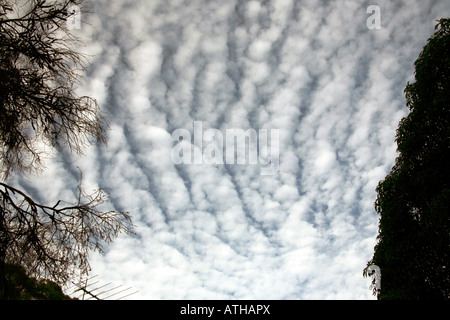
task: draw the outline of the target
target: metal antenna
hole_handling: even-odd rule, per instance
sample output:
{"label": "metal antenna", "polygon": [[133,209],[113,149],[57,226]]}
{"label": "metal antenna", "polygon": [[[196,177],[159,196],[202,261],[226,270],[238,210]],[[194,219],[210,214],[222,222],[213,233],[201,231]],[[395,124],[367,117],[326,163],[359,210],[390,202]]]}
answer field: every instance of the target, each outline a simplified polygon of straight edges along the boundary
{"label": "metal antenna", "polygon": [[[70,294],[73,295],[78,292],[82,292],[78,299],[85,300],[89,300],[93,299],[100,300],[105,300],[112,297],[121,294],[123,295],[116,299],[119,300],[132,295],[140,291],[129,292],[132,287],[127,288],[119,290],[123,285],[119,285],[111,288],[106,288],[112,284],[111,282],[104,284],[100,284],[96,287],[92,288],[93,284],[98,284],[100,281],[89,283],[91,280],[98,276],[98,274],[90,278],[86,278],[84,281],[80,279],[79,283],[72,282],[73,286],[70,287],[69,290],[75,290]],[[110,294],[105,297],[100,296],[108,293]],[[100,291],[101,288],[104,291]]]}

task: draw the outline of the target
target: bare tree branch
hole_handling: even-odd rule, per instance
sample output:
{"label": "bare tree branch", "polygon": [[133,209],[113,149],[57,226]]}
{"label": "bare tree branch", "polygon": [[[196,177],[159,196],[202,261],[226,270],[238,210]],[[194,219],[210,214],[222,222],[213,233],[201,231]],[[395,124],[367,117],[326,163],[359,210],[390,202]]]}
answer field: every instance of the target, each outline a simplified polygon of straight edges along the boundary
{"label": "bare tree branch", "polygon": [[13,172],[32,172],[42,168],[44,152],[41,147],[42,143],[60,150],[65,148],[80,154],[88,144],[99,142],[106,143],[105,129],[107,124],[95,99],[86,96],[78,97],[74,93],[76,88],[80,83],[80,72],[84,70],[85,56],[73,50],[80,42],[67,30],[67,18],[71,16],[68,10],[71,5],[80,4],[77,0],[52,1],[44,0],[31,0],[26,2],[31,9],[19,17],[9,18],[7,13],[14,7],[3,0],[0,4],[0,175],[6,178]]}
{"label": "bare tree branch", "polygon": [[[106,143],[106,122],[95,99],[84,96],[80,97],[75,94],[75,90],[81,83],[80,78],[87,58],[74,50],[80,43],[68,30],[67,20],[73,13],[69,12],[72,5],[80,5],[83,0],[20,0],[12,1],[0,0],[0,176],[4,181],[14,173],[20,174],[37,172],[43,168],[43,157],[47,149],[68,150],[81,154],[86,145],[97,143]],[[133,225],[128,213],[115,210],[101,210],[108,199],[102,189],[90,194],[85,193],[79,184],[77,200],[72,204],[59,200],[53,207],[38,203],[22,191],[0,181],[0,297],[4,294],[5,278],[3,271],[6,264],[22,266],[30,276],[50,279],[61,285],[74,277],[89,272],[88,251],[103,251],[103,246],[110,243],[121,233],[132,234]]]}
{"label": "bare tree branch", "polygon": [[73,276],[85,274],[89,271],[88,255],[90,251],[103,252],[103,246],[112,242],[120,233],[133,234],[131,219],[128,213],[115,211],[101,211],[101,205],[108,201],[106,195],[100,190],[88,195],[79,187],[78,202],[63,205],[61,200],[53,206],[48,206],[37,203],[20,190],[0,182],[0,241],[4,262],[9,264],[22,265],[34,276],[48,278],[58,283],[64,283]]}

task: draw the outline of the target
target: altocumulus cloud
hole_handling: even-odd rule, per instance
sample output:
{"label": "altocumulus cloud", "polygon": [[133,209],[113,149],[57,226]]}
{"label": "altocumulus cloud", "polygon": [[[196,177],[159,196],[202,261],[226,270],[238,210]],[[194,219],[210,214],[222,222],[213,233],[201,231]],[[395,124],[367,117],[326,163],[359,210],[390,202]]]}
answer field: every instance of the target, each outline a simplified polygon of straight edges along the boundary
{"label": "altocumulus cloud", "polygon": [[[92,255],[92,272],[105,281],[126,284],[140,291],[130,298],[144,299],[374,299],[369,289],[370,280],[362,278],[362,271],[372,254],[376,240],[378,217],[373,208],[376,184],[391,170],[395,157],[395,129],[406,112],[403,90],[407,81],[413,80],[414,63],[438,19],[450,13],[450,4],[446,1],[269,1],[99,1],[91,2],[92,13],[82,18],[89,23],[74,31],[87,43],[83,50],[93,55],[81,93],[95,97],[107,114],[111,125],[108,145],[89,148],[83,158],[68,154],[51,156],[43,176],[18,178],[16,182],[42,201],[73,198],[80,176],[76,166],[80,167],[86,189],[100,187],[108,190],[113,207],[131,212],[136,226],[137,237],[120,236],[104,255]],[[279,170],[273,175],[261,175],[256,165],[175,165],[171,160],[171,133],[180,127],[192,133],[194,121],[201,121],[205,130],[211,128],[223,131],[230,128],[279,130]],[[381,10],[381,29],[367,29],[368,5],[378,5]]]}

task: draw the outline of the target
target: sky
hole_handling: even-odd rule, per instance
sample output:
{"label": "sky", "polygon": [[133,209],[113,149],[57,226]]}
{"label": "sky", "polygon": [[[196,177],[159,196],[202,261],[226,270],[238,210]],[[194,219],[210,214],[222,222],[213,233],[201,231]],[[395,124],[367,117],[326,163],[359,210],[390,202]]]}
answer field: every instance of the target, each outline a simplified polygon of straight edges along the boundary
{"label": "sky", "polygon": [[[269,299],[284,300],[375,299],[370,289],[371,279],[362,277],[363,270],[372,256],[378,230],[378,216],[374,209],[377,183],[390,172],[396,156],[395,132],[399,121],[408,114],[403,91],[408,81],[414,81],[414,62],[433,32],[437,19],[450,16],[450,2],[414,0],[349,1],[285,0],[264,1],[174,0],[165,1],[93,0],[89,5],[91,13],[82,13],[83,24],[73,32],[86,43],[80,50],[91,56],[79,93],[96,98],[110,123],[107,145],[87,147],[83,156],[66,153],[48,157],[45,171],[38,175],[17,178],[17,183],[36,199],[51,204],[62,198],[69,201],[75,197],[81,169],[85,191],[103,188],[110,197],[110,207],[131,213],[135,227],[136,236],[121,235],[101,254],[93,253],[90,260],[93,274],[102,282],[128,286],[137,292],[130,299]],[[226,132],[233,129],[257,133],[247,144],[257,148],[256,164],[248,159],[241,164],[231,161],[205,162],[209,151],[235,152],[225,142]],[[366,10],[372,4],[379,8],[380,28],[374,28],[375,12]],[[188,150],[200,155],[201,163],[187,161]],[[173,157],[179,159],[181,146],[185,162],[177,163]],[[184,134],[182,143],[178,133]]]}

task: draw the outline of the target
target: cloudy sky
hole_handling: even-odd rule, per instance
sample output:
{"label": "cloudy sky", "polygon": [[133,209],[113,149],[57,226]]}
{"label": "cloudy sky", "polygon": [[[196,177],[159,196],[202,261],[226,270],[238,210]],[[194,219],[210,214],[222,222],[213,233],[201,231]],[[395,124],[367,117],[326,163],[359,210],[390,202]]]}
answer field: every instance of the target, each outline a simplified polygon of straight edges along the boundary
{"label": "cloudy sky", "polygon": [[[92,55],[81,93],[95,97],[109,118],[108,145],[88,148],[84,156],[58,155],[48,160],[47,169],[42,175],[17,179],[23,188],[43,201],[53,203],[58,199],[72,199],[80,177],[77,166],[82,170],[85,189],[103,188],[108,191],[112,206],[131,213],[137,236],[120,236],[102,255],[92,254],[92,272],[104,283],[111,282],[128,286],[139,292],[130,297],[136,299],[373,299],[369,279],[361,277],[363,269],[372,255],[377,236],[378,218],[373,206],[377,184],[390,170],[396,156],[395,133],[399,120],[408,113],[403,92],[407,82],[413,80],[414,63],[433,30],[437,19],[450,15],[450,2],[414,0],[350,1],[285,0],[263,1],[230,0],[110,1],[96,0],[91,3],[92,14],[81,16],[87,23],[74,32],[86,42],[84,51]],[[178,141],[172,141],[172,133],[179,128],[191,134],[191,141],[184,140],[183,144],[202,151],[194,139],[194,121],[225,135],[228,129],[279,131],[279,138],[270,140],[279,151],[277,171],[264,176],[262,160],[255,164],[175,164],[170,156]],[[368,29],[369,5],[379,5],[381,17],[381,29]],[[259,154],[265,153],[260,142]]]}

